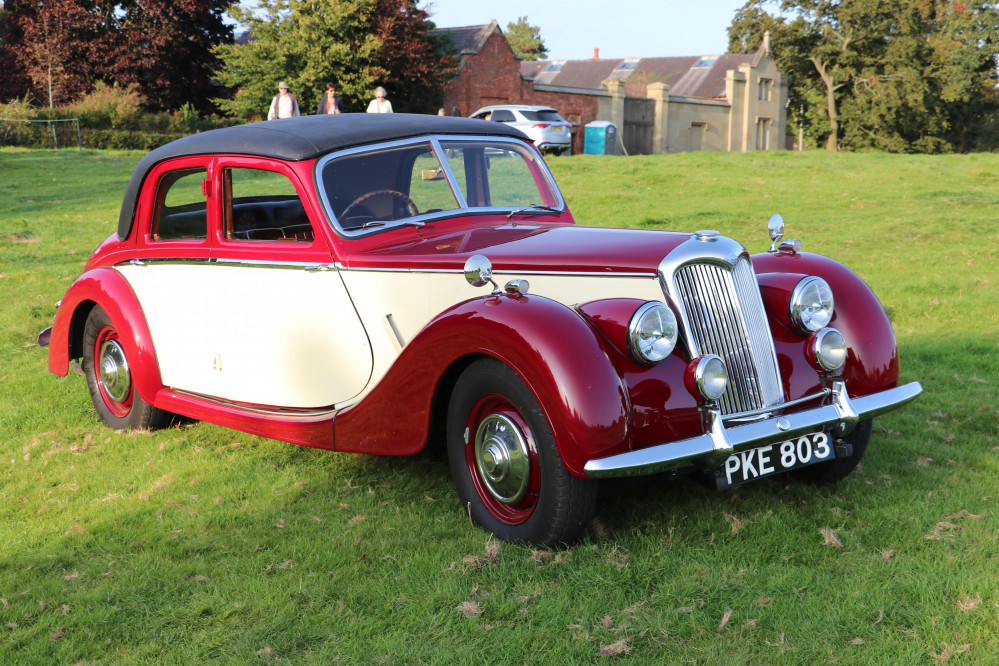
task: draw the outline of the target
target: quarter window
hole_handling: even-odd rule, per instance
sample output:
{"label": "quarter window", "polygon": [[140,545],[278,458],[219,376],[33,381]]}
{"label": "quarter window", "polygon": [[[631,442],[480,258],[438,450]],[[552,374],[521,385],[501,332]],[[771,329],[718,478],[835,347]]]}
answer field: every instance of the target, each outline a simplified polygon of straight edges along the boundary
{"label": "quarter window", "polygon": [[156,207],[152,236],[154,241],[189,239],[199,240],[207,237],[206,199],[202,189],[208,173],[203,167],[173,171],[163,176],[157,188]]}

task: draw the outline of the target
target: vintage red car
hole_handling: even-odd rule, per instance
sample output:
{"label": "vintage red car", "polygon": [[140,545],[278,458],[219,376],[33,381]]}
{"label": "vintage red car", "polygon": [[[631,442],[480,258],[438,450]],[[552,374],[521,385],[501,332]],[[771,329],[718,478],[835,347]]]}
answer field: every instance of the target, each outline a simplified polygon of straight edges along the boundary
{"label": "vintage red car", "polygon": [[577,227],[541,155],[519,131],[499,123],[432,116],[347,114],[256,123],[193,135],[152,151],[139,163],[127,187],[116,232],[100,245],[61,301],[53,326],[39,337],[49,348],[49,369],[64,377],[73,365],[84,374],[99,418],[114,429],[156,427],[179,414],[279,440],[342,452],[409,455],[443,439],[461,504],[478,524],[503,539],[546,545],[569,543],[583,535],[596,503],[598,479],[653,474],[701,473],[722,489],[787,471],[814,482],[836,482],[854,469],[869,443],[872,418],[916,398],[920,384],[899,385],[899,358],[891,325],[877,298],[859,277],[834,260],[801,251],[800,241],[781,241],[784,226],[776,216],[770,223],[771,251],[751,256],[741,244],[714,231],[678,232]]}

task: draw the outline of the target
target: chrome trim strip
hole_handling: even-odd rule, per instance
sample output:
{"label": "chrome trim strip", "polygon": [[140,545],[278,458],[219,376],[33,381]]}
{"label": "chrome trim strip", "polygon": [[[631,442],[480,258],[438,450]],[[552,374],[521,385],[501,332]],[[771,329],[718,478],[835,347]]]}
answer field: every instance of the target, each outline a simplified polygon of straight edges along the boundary
{"label": "chrome trim strip", "polygon": [[805,411],[729,428],[724,427],[720,413],[715,409],[704,410],[705,434],[686,439],[656,445],[643,449],[588,461],[584,467],[585,474],[593,478],[639,476],[669,471],[693,464],[709,467],[720,465],[734,452],[780,442],[821,429],[842,428],[837,434],[844,434],[853,429],[860,420],[871,418],[895,409],[915,399],[923,391],[920,382],[914,382],[875,394],[852,399],[848,397],[844,381],[835,381],[831,391],[832,400],[830,404]]}
{"label": "chrome trim strip", "polygon": [[[494,271],[493,275],[505,274],[510,275],[539,275],[585,277],[618,277],[656,279],[657,275],[653,273],[627,272],[546,271],[513,268],[513,269],[498,270]],[[415,268],[358,267],[349,268],[337,261],[335,268],[340,271],[359,272],[412,273],[446,273],[463,274],[463,268],[447,269]]]}
{"label": "chrome trim strip", "polygon": [[335,264],[327,264],[311,262],[269,261],[216,258],[193,259],[189,258],[154,258],[141,260],[141,264],[136,264],[136,259],[119,261],[114,266],[131,265],[166,264],[175,265],[215,265],[233,267],[270,268],[285,269],[299,269],[311,272],[318,272],[335,269]]}

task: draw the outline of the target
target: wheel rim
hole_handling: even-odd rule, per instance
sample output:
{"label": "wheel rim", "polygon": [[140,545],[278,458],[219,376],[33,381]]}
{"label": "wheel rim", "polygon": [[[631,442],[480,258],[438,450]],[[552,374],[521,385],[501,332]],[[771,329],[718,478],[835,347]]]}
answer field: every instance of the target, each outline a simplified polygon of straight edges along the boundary
{"label": "wheel rim", "polygon": [[538,460],[532,434],[529,427],[517,409],[506,399],[497,395],[489,395],[478,400],[470,412],[465,431],[466,457],[469,473],[478,496],[488,510],[496,519],[508,524],[517,524],[529,519],[537,503],[539,483]]}
{"label": "wheel rim", "polygon": [[118,334],[113,327],[105,326],[99,332],[95,340],[94,351],[95,378],[103,403],[116,416],[121,417],[127,415],[132,405],[132,386],[130,370],[123,348],[120,343]]}

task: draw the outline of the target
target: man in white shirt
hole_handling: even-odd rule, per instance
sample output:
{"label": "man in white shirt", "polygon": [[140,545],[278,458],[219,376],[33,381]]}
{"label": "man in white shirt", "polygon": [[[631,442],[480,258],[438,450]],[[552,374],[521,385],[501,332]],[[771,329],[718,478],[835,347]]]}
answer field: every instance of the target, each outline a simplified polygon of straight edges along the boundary
{"label": "man in white shirt", "polygon": [[271,120],[279,118],[285,118],[296,117],[300,115],[297,99],[295,95],[289,92],[288,84],[283,81],[278,84],[278,93],[273,99],[266,119]]}

